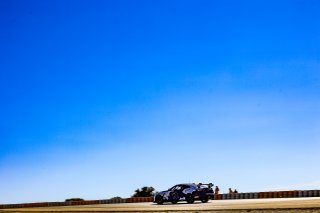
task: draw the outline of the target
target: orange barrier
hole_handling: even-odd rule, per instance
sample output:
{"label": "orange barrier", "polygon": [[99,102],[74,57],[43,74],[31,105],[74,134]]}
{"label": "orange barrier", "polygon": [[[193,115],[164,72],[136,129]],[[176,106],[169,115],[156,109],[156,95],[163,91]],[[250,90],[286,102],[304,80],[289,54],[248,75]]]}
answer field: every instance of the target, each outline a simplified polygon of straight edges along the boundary
{"label": "orange barrier", "polygon": [[259,192],[258,194],[258,198],[264,198],[264,192]]}
{"label": "orange barrier", "polygon": [[288,198],[299,197],[303,197],[299,195],[301,195],[304,194],[300,191],[279,191],[277,192],[259,192],[258,194],[258,198]]}
{"label": "orange barrier", "polygon": [[126,202],[130,203],[145,202],[153,202],[153,197],[135,197],[131,198],[128,198],[127,197]]}
{"label": "orange barrier", "polygon": [[282,198],[283,197],[283,193],[284,192],[280,191],[278,193],[278,198]]}
{"label": "orange barrier", "polygon": [[126,203],[132,203],[133,202],[133,198],[127,198],[126,201]]}
{"label": "orange barrier", "polygon": [[222,194],[217,194],[219,195],[214,195],[214,200],[222,200]]}

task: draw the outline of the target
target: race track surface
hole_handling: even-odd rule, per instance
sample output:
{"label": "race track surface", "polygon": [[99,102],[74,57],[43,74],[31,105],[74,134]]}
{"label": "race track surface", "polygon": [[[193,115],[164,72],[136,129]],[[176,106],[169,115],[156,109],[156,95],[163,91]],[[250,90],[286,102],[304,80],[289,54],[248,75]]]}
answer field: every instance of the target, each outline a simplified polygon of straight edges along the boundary
{"label": "race track surface", "polygon": [[38,212],[36,213],[45,212],[60,212],[58,213],[67,212],[217,212],[221,213],[234,212],[249,212],[253,213],[257,212],[262,213],[267,213],[271,212],[280,213],[293,212],[302,213],[320,212],[320,197],[315,198],[291,198],[269,199],[257,199],[235,200],[211,200],[207,203],[196,202],[193,204],[188,204],[184,202],[176,204],[169,204],[158,205],[151,203],[133,203],[111,204],[92,205],[84,206],[49,207],[37,208],[11,209],[6,209],[0,210],[0,212]]}

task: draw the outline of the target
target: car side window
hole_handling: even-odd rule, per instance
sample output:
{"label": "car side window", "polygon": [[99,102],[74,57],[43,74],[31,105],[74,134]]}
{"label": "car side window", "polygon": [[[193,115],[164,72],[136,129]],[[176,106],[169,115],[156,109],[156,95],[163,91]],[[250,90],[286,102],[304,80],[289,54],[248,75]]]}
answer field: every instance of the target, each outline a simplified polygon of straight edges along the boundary
{"label": "car side window", "polygon": [[187,185],[182,185],[181,188],[181,190],[183,190],[189,187],[185,186]]}
{"label": "car side window", "polygon": [[176,186],[174,190],[181,190],[181,186]]}

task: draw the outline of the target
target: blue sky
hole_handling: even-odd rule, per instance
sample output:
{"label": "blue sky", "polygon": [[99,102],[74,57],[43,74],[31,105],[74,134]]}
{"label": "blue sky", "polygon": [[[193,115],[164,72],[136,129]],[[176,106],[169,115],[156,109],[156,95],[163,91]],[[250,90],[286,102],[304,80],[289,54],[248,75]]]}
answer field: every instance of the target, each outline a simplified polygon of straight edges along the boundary
{"label": "blue sky", "polygon": [[0,7],[0,114],[0,203],[59,201],[72,197],[80,197],[86,199],[104,199],[116,196],[127,197],[132,195],[135,189],[146,185],[153,186],[159,191],[181,182],[212,182],[220,186],[223,193],[230,187],[237,188],[239,192],[320,188],[319,154],[320,144],[320,18],[318,1],[94,1],[31,1],[0,0]]}

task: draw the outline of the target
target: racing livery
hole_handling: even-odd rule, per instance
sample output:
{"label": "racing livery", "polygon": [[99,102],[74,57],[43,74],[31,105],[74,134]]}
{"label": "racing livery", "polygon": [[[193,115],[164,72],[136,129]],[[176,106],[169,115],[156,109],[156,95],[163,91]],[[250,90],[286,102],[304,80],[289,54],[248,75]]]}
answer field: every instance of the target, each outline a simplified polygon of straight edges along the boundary
{"label": "racing livery", "polygon": [[158,193],[154,196],[154,202],[158,204],[162,204],[165,202],[171,202],[175,204],[179,201],[186,201],[191,204],[192,202],[193,204],[195,200],[199,200],[203,202],[203,203],[208,202],[209,198],[213,198],[214,193],[212,188],[213,184],[212,183],[206,184],[200,184],[188,183],[186,184],[178,184],[170,188],[166,191],[162,191]]}

